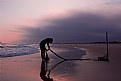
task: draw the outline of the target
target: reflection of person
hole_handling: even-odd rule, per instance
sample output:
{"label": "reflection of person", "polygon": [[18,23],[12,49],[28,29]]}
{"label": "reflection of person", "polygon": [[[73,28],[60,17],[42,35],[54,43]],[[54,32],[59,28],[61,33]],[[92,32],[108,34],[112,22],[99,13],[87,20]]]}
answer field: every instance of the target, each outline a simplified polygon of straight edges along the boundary
{"label": "reflection of person", "polygon": [[50,73],[50,71],[48,75],[46,75],[47,71],[48,71],[47,68],[48,61],[42,60],[41,67],[41,69],[40,76],[43,81],[53,81],[52,77],[51,79],[50,76],[49,77]]}
{"label": "reflection of person", "polygon": [[[41,55],[42,59],[44,59],[49,60],[49,59],[48,55],[46,51],[50,49],[49,43],[52,43],[53,41],[53,39],[51,38],[47,38],[43,40],[40,42]],[[48,49],[46,49],[45,45],[47,44]],[[45,53],[46,53],[46,54],[45,55]]]}

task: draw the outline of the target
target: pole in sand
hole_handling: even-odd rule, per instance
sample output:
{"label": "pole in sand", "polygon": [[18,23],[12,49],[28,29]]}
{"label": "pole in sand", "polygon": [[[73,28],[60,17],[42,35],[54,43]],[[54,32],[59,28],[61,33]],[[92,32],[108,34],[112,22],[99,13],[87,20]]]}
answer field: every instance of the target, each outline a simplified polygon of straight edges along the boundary
{"label": "pole in sand", "polygon": [[98,57],[98,61],[109,61],[109,52],[108,48],[109,50],[108,43],[108,34],[106,30],[106,44],[107,50],[106,48],[107,52],[106,55],[102,56],[103,57]]}

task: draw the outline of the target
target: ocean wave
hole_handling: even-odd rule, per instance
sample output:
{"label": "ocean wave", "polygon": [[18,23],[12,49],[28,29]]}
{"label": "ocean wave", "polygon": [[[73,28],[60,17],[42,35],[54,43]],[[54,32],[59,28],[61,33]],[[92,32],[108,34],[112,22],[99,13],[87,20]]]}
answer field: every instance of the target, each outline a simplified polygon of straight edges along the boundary
{"label": "ocean wave", "polygon": [[18,56],[31,54],[39,52],[39,49],[38,48],[33,46],[32,48],[32,46],[18,45],[5,45],[7,46],[2,46],[5,48],[1,48],[0,51],[0,57],[2,58],[9,57]]}

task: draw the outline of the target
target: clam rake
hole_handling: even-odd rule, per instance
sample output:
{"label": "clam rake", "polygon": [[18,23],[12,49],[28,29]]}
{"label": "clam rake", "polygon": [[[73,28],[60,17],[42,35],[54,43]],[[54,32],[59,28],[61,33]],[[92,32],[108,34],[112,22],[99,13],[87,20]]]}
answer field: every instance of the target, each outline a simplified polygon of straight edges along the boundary
{"label": "clam rake", "polygon": [[89,59],[91,58],[83,59],[67,59],[63,57],[60,56],[52,50],[50,48],[50,51],[58,57],[65,61],[74,60],[86,60],[99,61],[107,61],[108,63],[109,59],[109,55],[108,44],[108,32],[106,32],[106,46],[107,50],[106,48],[107,52],[104,56],[100,57],[97,58],[99,59]]}
{"label": "clam rake", "polygon": [[91,58],[83,59],[67,59],[63,57],[60,56],[52,50],[50,49],[51,52],[64,61],[69,61],[74,60],[78,60],[82,61],[83,60],[87,60],[98,61],[98,59],[89,59]]}

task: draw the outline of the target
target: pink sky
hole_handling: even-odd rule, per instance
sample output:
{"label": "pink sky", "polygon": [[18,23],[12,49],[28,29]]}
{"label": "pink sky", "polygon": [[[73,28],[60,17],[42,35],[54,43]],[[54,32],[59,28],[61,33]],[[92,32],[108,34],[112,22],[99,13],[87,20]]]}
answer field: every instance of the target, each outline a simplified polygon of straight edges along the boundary
{"label": "pink sky", "polygon": [[109,14],[107,14],[107,17],[111,15],[117,14],[121,12],[116,12],[119,11],[121,9],[119,4],[120,2],[120,0],[114,0],[116,1],[108,0],[0,0],[0,41],[3,42],[16,42],[21,40],[25,38],[22,37],[22,35],[24,32],[20,30],[21,28],[26,26],[35,27],[39,24],[44,25],[46,24],[45,20],[49,18],[54,18],[62,16],[65,17],[71,12],[92,12],[101,13],[103,14],[109,12]]}

